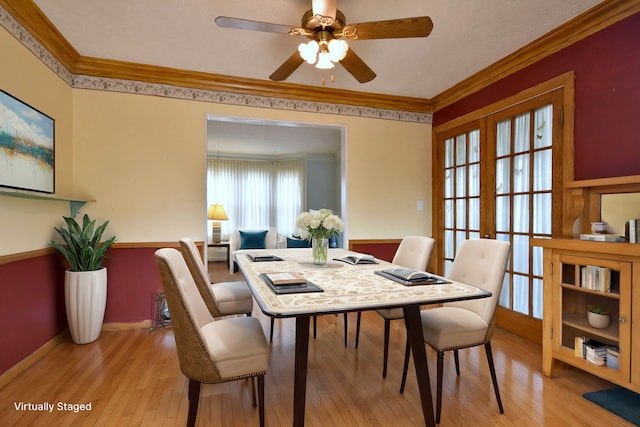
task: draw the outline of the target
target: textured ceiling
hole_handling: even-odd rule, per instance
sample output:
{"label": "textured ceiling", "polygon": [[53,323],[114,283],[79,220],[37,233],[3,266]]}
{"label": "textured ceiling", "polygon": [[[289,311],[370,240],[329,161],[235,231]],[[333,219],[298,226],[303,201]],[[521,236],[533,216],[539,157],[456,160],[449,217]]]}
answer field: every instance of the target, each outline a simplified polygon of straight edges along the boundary
{"label": "textured ceiling", "polygon": [[[307,39],[303,37],[217,27],[213,19],[220,15],[295,26],[299,26],[301,15],[312,6],[310,0],[237,1],[219,0],[115,0],[103,1],[71,0],[34,0],[37,5],[81,55],[264,80]],[[339,0],[338,7],[345,15],[348,23],[353,23],[429,15],[434,23],[434,29],[428,38],[351,41],[350,46],[377,74],[377,79],[361,85],[339,65],[333,72],[336,80],[331,87],[376,93],[424,98],[431,98],[599,3],[595,0],[394,0]],[[294,83],[320,86],[322,72],[304,63],[287,81]]]}

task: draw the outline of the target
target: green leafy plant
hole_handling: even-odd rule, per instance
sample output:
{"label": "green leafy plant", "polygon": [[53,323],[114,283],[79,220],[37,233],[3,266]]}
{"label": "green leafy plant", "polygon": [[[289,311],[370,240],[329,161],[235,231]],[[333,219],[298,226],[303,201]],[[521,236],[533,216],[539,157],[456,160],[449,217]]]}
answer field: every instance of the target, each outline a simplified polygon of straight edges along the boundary
{"label": "green leafy plant", "polygon": [[602,306],[598,304],[590,304],[588,305],[587,306],[587,310],[591,312],[596,314],[607,315],[610,313],[609,308],[607,307]]}
{"label": "green leafy plant", "polygon": [[96,228],[95,225],[96,221],[91,219],[85,214],[80,225],[74,218],[68,217],[63,217],[68,228],[55,228],[56,232],[62,237],[65,245],[60,244],[52,240],[50,244],[62,254],[69,264],[71,271],[94,271],[100,269],[105,258],[107,251],[115,241],[116,237],[114,236],[102,243],[100,241],[109,221]]}

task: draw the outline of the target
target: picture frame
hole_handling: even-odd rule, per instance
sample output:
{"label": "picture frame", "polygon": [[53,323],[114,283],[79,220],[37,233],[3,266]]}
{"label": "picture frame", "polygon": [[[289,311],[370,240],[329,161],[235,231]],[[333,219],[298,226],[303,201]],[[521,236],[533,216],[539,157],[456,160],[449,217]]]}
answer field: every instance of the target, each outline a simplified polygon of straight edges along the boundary
{"label": "picture frame", "polygon": [[6,92],[0,89],[0,187],[5,187],[51,194],[55,192],[55,123],[54,119]]}

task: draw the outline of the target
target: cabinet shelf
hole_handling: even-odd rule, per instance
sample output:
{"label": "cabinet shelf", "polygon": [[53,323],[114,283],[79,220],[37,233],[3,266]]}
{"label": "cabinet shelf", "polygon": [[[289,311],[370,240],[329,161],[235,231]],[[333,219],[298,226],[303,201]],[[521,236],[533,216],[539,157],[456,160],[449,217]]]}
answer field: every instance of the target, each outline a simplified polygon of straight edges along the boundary
{"label": "cabinet shelf", "polygon": [[58,195],[41,193],[37,193],[4,188],[0,190],[0,195],[5,196],[27,199],[45,200],[63,202],[69,203],[70,215],[71,217],[75,217],[80,209],[88,202],[94,202],[94,200],[82,200],[78,198],[68,197]]}
{"label": "cabinet shelf", "polygon": [[601,329],[590,326],[585,313],[563,313],[562,320],[563,325],[569,326],[579,330],[583,331],[585,336],[596,338],[602,338],[617,343],[619,339],[619,328],[618,323],[612,320],[608,328]]}
{"label": "cabinet shelf", "polygon": [[583,292],[587,294],[595,295],[618,300],[620,299],[619,293],[615,292],[607,292],[592,290],[584,288],[570,284],[562,283],[561,286],[562,288],[578,292]]}

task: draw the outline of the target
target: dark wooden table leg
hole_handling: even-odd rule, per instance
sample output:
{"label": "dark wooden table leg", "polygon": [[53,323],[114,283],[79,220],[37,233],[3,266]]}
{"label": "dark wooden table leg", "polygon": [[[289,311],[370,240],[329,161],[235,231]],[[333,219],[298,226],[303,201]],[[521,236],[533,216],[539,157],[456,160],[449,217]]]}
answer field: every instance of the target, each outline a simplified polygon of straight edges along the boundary
{"label": "dark wooden table leg", "polygon": [[305,418],[306,385],[309,336],[310,316],[296,317],[295,363],[294,376],[294,394],[293,427],[300,427],[304,426]]}
{"label": "dark wooden table leg", "polygon": [[415,370],[417,379],[424,418],[426,426],[435,427],[432,395],[430,387],[430,381],[426,356],[425,344],[423,336],[419,305],[404,306],[404,316],[407,333],[413,355]]}

